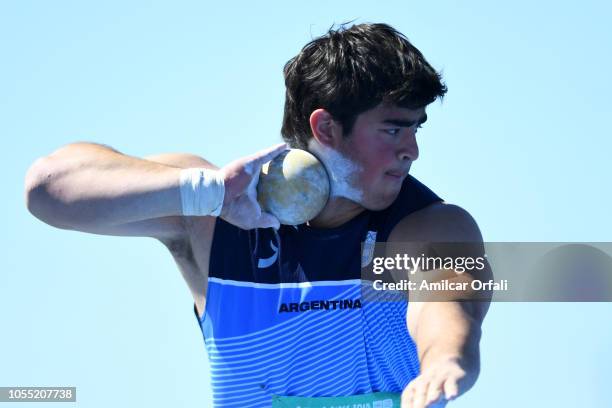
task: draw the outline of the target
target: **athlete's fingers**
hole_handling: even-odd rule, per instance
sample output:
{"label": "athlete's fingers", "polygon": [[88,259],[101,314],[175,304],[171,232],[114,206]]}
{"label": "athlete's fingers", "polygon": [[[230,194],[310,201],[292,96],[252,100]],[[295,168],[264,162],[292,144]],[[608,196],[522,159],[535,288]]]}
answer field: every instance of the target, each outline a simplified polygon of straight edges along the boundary
{"label": "athlete's fingers", "polygon": [[439,396],[441,397],[436,400],[431,402],[425,407],[430,408],[445,408],[448,402],[443,396]]}
{"label": "athlete's fingers", "polygon": [[261,167],[261,166],[283,152],[288,149],[286,142],[281,144],[275,145],[269,148],[262,150],[258,152],[253,156],[253,160],[252,162],[254,167],[257,168]]}
{"label": "athlete's fingers", "polygon": [[271,214],[264,212],[263,211],[257,221],[255,228],[273,228],[277,230],[280,228],[280,221],[275,217]]}
{"label": "athlete's fingers", "polygon": [[415,384],[414,385],[414,392],[410,407],[413,408],[425,408],[426,404],[427,389],[429,382],[425,380],[422,376],[421,376],[414,380]]}
{"label": "athlete's fingers", "polygon": [[444,386],[443,386],[446,399],[449,400],[455,398],[458,394],[458,386],[457,379],[455,378],[449,378],[444,382]]}
{"label": "athlete's fingers", "polygon": [[442,395],[442,391],[443,391],[442,387],[445,379],[444,377],[440,378],[434,378],[430,381],[427,393],[426,400],[426,404],[429,404],[433,402],[438,400]]}
{"label": "athlete's fingers", "polygon": [[414,388],[411,382],[404,390],[401,395],[401,408],[411,408],[412,400],[414,392]]}

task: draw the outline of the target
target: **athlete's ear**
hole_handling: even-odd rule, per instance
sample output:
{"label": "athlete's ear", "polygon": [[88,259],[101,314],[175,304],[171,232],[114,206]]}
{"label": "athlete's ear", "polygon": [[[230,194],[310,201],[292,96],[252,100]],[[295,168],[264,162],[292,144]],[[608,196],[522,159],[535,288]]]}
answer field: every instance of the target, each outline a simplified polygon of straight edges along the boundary
{"label": "athlete's ear", "polygon": [[340,124],[334,120],[331,114],[324,109],[317,109],[310,114],[310,125],[313,136],[314,139],[325,146],[336,148],[342,137],[342,129]]}

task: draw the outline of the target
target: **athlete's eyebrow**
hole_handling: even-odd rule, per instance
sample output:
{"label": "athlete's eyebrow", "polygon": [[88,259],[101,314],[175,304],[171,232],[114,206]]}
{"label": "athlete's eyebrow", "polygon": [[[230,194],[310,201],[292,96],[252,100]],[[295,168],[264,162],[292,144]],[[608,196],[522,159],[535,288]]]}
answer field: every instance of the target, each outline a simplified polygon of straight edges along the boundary
{"label": "athlete's eyebrow", "polygon": [[390,125],[392,125],[400,127],[410,127],[417,123],[420,125],[426,122],[427,120],[427,116],[425,113],[418,121],[414,121],[398,119],[386,119],[382,121],[382,123]]}

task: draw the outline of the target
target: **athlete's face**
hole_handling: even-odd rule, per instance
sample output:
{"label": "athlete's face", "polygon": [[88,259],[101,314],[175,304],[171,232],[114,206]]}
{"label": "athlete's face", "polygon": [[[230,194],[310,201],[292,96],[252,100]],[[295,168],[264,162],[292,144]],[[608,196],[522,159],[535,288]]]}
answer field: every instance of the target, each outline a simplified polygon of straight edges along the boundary
{"label": "athlete's face", "polygon": [[425,107],[415,110],[380,104],[376,107],[361,114],[357,117],[351,132],[339,145],[338,151],[355,163],[359,168],[351,181],[354,187],[362,191],[363,195],[360,204],[366,208],[373,210],[379,210],[388,207],[396,198],[413,162],[418,158],[419,152],[416,139],[417,130],[426,120]]}

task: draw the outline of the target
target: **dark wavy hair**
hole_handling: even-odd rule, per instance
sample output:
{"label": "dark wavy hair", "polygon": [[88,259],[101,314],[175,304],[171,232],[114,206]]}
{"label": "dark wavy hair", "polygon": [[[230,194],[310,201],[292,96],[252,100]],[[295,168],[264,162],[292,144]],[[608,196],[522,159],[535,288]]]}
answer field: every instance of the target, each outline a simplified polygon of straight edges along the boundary
{"label": "dark wavy hair", "polygon": [[347,29],[343,23],[338,29],[330,28],[327,33],[304,46],[298,55],[289,60],[284,67],[286,94],[283,122],[281,132],[283,138],[290,146],[305,149],[312,135],[308,118],[315,109],[324,108],[342,125],[344,135],[349,135],[357,116],[383,102],[411,109],[421,108],[444,96],[447,91],[440,74],[426,61],[422,54],[405,36],[387,24],[356,24]]}

